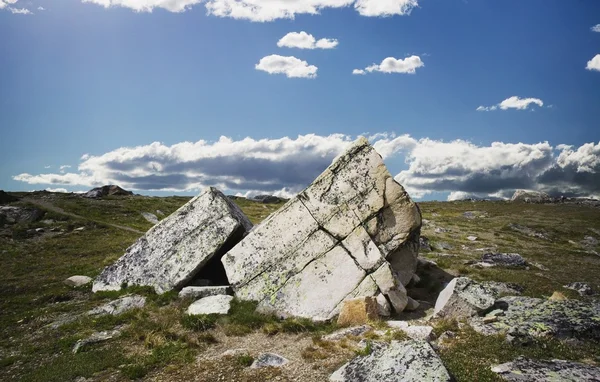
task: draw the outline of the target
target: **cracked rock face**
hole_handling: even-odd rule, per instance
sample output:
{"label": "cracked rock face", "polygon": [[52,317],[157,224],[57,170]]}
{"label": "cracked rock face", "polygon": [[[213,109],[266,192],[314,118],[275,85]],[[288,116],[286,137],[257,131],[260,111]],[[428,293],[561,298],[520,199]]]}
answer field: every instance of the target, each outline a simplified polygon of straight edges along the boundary
{"label": "cracked rock face", "polygon": [[393,341],[389,344],[381,343],[372,343],[373,352],[366,356],[358,356],[343,366],[330,376],[330,381],[343,382],[368,382],[393,381],[414,382],[421,381],[442,382],[451,381],[452,379],[442,362],[428,342],[420,340],[412,340],[403,342]]}
{"label": "cracked rock face", "polygon": [[131,285],[152,286],[158,294],[183,287],[214,257],[220,258],[226,251],[237,243],[252,228],[252,224],[238,207],[219,191],[210,187],[153,227],[126,251],[125,255],[112,265],[106,267],[94,282],[92,291],[111,290],[119,290],[123,284]]}
{"label": "cracked rock face", "polygon": [[241,242],[222,258],[223,265],[237,297],[241,299],[259,301],[259,311],[276,314],[281,317],[297,316],[320,320],[329,319],[339,313],[342,301],[357,297],[377,296],[381,292],[389,299],[393,308],[400,312],[406,305],[406,291],[404,287],[411,279],[416,269],[421,221],[420,212],[401,185],[395,182],[383,163],[382,158],[362,137],[339,157],[306,189],[258,226]]}

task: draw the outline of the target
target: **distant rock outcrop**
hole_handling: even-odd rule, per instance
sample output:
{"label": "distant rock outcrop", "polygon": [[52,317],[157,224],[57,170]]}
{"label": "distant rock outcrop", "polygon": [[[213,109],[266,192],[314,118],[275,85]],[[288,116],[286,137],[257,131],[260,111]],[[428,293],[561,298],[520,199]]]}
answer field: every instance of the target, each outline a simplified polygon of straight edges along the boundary
{"label": "distant rock outcrop", "polygon": [[512,195],[511,202],[539,203],[550,203],[554,201],[549,195],[544,192],[539,191],[518,190]]}
{"label": "distant rock outcrop", "polygon": [[416,269],[421,221],[421,213],[401,185],[396,182],[385,167],[381,157],[365,139],[361,138],[339,157],[306,189],[252,230],[244,240],[221,259],[238,299],[259,301],[258,311],[272,313],[282,317],[299,316],[319,320],[329,319],[338,314],[344,300],[383,293],[396,311],[402,311],[408,302],[404,286],[409,283]]}
{"label": "distant rock outcrop", "polygon": [[158,294],[183,287],[204,268],[210,268],[212,278],[224,273],[219,261],[222,255],[241,240],[246,233],[252,228],[252,224],[239,208],[219,191],[213,188],[208,188],[169,216],[158,223],[128,249],[126,253],[115,263],[105,268],[94,282],[93,291],[120,289],[123,284],[152,286]]}
{"label": "distant rock outcrop", "polygon": [[266,204],[279,203],[287,201],[289,199],[286,199],[271,195],[257,195],[252,198],[252,199]]}
{"label": "distant rock outcrop", "polygon": [[100,198],[106,196],[128,196],[133,195],[133,192],[127,191],[116,185],[106,185],[101,187],[95,188],[82,195],[87,198]]}

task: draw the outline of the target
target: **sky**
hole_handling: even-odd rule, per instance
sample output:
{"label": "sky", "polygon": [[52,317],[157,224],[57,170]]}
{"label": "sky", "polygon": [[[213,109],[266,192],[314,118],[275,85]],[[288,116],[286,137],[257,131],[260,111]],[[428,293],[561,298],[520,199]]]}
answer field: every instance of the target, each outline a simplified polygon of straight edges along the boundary
{"label": "sky", "polygon": [[507,198],[517,189],[541,190],[556,195],[600,197],[600,0],[503,0],[0,0],[0,189],[15,191],[47,190],[77,192],[105,184],[117,184],[136,193],[151,195],[194,195],[207,186],[215,186],[232,195],[272,194],[289,197],[302,190],[359,136],[366,136],[379,152],[392,174],[416,200],[452,200],[470,197]]}

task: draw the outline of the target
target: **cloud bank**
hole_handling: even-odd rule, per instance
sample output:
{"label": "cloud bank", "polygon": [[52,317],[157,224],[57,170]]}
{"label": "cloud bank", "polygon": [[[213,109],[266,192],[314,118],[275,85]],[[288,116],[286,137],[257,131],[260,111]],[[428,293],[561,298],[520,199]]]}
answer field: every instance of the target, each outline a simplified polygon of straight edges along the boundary
{"label": "cloud bank", "polygon": [[331,49],[335,48],[338,44],[337,39],[322,38],[318,40],[312,35],[302,31],[300,32],[291,32],[287,34],[278,41],[277,46],[282,47],[305,49]]}
{"label": "cloud bank", "polygon": [[352,6],[361,16],[376,17],[382,17],[398,15],[409,15],[414,8],[418,6],[418,0],[81,0],[85,3],[93,3],[107,8],[112,7],[123,7],[131,9],[137,12],[150,12],[158,8],[173,12],[183,12],[200,3],[204,3],[208,14],[214,16],[248,20],[256,22],[267,22],[279,19],[294,19],[296,15],[307,14],[319,14],[321,10],[332,8],[342,8]]}
{"label": "cloud bank", "polygon": [[517,96],[513,96],[504,100],[497,105],[487,106],[481,106],[477,107],[476,111],[493,111],[498,109],[505,110],[511,109],[522,110],[527,110],[530,105],[536,105],[542,108],[544,104],[542,100],[537,98],[521,98]]}
{"label": "cloud bank", "polygon": [[[83,155],[76,172],[31,174],[25,173],[15,175],[13,179],[21,182],[51,186],[79,186],[94,187],[106,184],[118,184],[124,188],[139,191],[195,192],[206,186],[215,186],[228,192],[244,195],[267,193],[288,196],[295,194],[312,182],[356,137],[339,134],[324,136],[309,134],[294,138],[264,139],[245,138],[240,140],[222,137],[217,141],[184,142],[169,146],[156,142],[148,145],[120,148],[101,155]],[[369,139],[388,164],[392,161],[404,162],[406,168],[394,177],[417,199],[439,192],[450,193],[449,199],[462,198],[469,196],[509,198],[516,189],[531,189],[572,196],[600,196],[600,143],[587,143],[577,147],[562,144],[555,147],[546,142],[532,144],[494,142],[489,145],[479,145],[463,140],[444,141],[383,133],[372,135]]]}

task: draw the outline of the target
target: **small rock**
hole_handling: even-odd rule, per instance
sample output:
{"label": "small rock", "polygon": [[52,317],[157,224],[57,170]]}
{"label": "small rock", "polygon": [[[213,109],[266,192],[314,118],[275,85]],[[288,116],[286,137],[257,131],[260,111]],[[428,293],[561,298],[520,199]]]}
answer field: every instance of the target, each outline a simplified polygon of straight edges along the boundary
{"label": "small rock", "polygon": [[555,291],[549,299],[549,300],[554,301],[560,301],[567,300],[567,298],[563,293],[556,291]]}
{"label": "small rock", "polygon": [[227,350],[221,354],[221,356],[226,357],[234,357],[242,355],[249,354],[248,349],[244,348],[238,348],[236,349],[231,349]]}
{"label": "small rock", "polygon": [[501,309],[495,309],[486,314],[486,317],[491,317],[504,316],[505,314],[505,312]]}
{"label": "small rock", "polygon": [[379,316],[387,317],[391,315],[391,310],[389,302],[386,297],[382,294],[381,293],[376,296],[376,297],[378,308],[378,312]]}
{"label": "small rock", "polygon": [[232,292],[231,287],[227,286],[189,286],[183,288],[178,295],[179,298],[193,298],[198,299],[210,296],[221,295],[230,295]]}
{"label": "small rock", "polygon": [[370,325],[360,325],[362,326],[351,327],[338,330],[328,335],[323,336],[323,340],[330,341],[337,341],[348,336],[359,336],[373,329]]}
{"label": "small rock", "polygon": [[586,283],[582,282],[575,282],[562,286],[565,288],[577,291],[581,296],[586,296],[595,295],[594,291],[590,285]]}
{"label": "small rock", "polygon": [[494,290],[482,284],[465,277],[460,277],[453,279],[439,295],[434,308],[434,315],[439,317],[456,318],[469,317],[490,309],[494,304],[497,295]]}
{"label": "small rock", "polygon": [[272,353],[263,353],[258,356],[254,361],[250,367],[254,369],[258,368],[269,367],[281,367],[290,362],[285,358],[279,355]]}
{"label": "small rock", "polygon": [[435,245],[436,248],[442,250],[449,250],[453,249],[453,246],[445,242],[437,242]]}
{"label": "small rock", "polygon": [[585,236],[583,240],[581,241],[582,245],[587,246],[598,246],[599,242],[598,239],[595,238],[591,236]]}
{"label": "small rock", "polygon": [[63,283],[69,286],[76,287],[82,286],[87,284],[91,282],[92,280],[93,279],[87,276],[76,275],[70,277],[63,281]]}
{"label": "small rock", "polygon": [[497,266],[525,268],[528,264],[523,258],[522,256],[516,253],[487,253],[482,256],[482,263],[486,263],[492,266]]}
{"label": "small rock", "polygon": [[544,271],[548,271],[550,269],[540,263],[534,262],[530,262],[530,265],[535,267],[540,270]]}
{"label": "small rock", "polygon": [[165,215],[164,212],[163,212],[160,210],[156,210],[156,215],[160,216],[164,216]]}
{"label": "small rock", "polygon": [[478,238],[475,236],[467,236],[467,238],[466,236],[467,240],[472,241],[476,241]]}
{"label": "small rock", "polygon": [[498,321],[498,317],[496,316],[485,316],[483,319],[483,323],[487,324],[492,323]]}
{"label": "small rock", "polygon": [[427,237],[423,236],[422,235],[419,239],[419,242],[420,250],[423,251],[429,252],[432,251],[432,248]]}
{"label": "small rock", "polygon": [[341,326],[359,325],[364,324],[372,320],[376,320],[378,317],[378,306],[376,298],[372,297],[360,297],[351,299],[343,301],[341,311],[338,317],[337,323]]}
{"label": "small rock", "polygon": [[36,228],[35,231],[37,233],[43,233],[45,232],[44,228]]}
{"label": "small rock", "polygon": [[451,230],[440,227],[436,227],[434,230],[434,232],[439,234],[448,232]]}
{"label": "small rock", "polygon": [[187,314],[191,315],[222,314],[223,315],[228,314],[231,306],[232,296],[222,295],[217,295],[215,296],[211,296],[205,297],[193,303],[188,307]]}
{"label": "small rock", "polygon": [[75,228],[74,231],[80,232],[85,230],[85,227],[77,227],[79,228]]}
{"label": "small rock", "polygon": [[153,224],[158,224],[159,220],[158,220],[157,216],[151,213],[146,212],[142,212],[141,214],[144,218],[144,219]]}
{"label": "small rock", "polygon": [[410,297],[408,297],[408,302],[405,308],[405,311],[412,311],[416,310],[420,306],[419,302],[418,302]]}
{"label": "small rock", "polygon": [[598,367],[569,361],[559,360],[543,361],[545,360],[532,360],[520,357],[514,361],[492,367],[491,370],[499,375],[503,380],[519,382],[524,381],[540,382],[549,381],[600,381],[600,368]]}
{"label": "small rock", "polygon": [[92,335],[85,339],[78,340],[72,349],[72,353],[76,353],[84,347],[90,344],[102,342],[119,336],[121,333],[120,329],[113,330],[105,331],[93,333]]}
{"label": "small rock", "polygon": [[111,315],[116,316],[136,308],[141,308],[145,305],[146,299],[145,297],[137,295],[127,295],[115,300],[110,302],[106,304],[88,311],[87,315],[97,315],[95,316]]}

